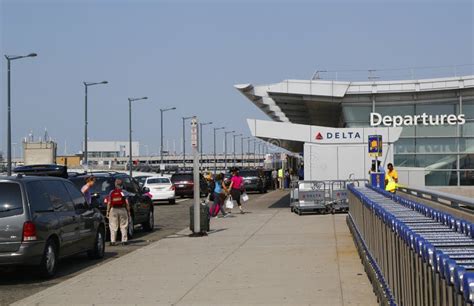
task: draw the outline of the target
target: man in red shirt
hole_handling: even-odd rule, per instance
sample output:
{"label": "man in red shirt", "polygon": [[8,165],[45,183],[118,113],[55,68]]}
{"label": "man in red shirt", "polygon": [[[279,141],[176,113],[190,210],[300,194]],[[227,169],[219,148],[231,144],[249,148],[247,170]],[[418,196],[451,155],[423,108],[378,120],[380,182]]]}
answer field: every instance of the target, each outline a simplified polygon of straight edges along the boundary
{"label": "man in red shirt", "polygon": [[106,215],[109,220],[110,234],[110,246],[116,245],[116,237],[119,226],[120,226],[122,241],[122,245],[126,245],[128,240],[128,222],[130,215],[131,217],[129,203],[122,189],[122,179],[115,179],[115,187],[109,194],[107,205],[107,213]]}

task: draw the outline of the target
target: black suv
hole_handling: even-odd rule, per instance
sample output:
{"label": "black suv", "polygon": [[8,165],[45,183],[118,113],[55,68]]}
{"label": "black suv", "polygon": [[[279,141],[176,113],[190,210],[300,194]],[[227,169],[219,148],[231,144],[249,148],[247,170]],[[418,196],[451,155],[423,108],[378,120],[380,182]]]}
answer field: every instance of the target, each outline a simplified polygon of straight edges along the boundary
{"label": "black suv", "polygon": [[0,178],[0,266],[13,265],[32,265],[39,266],[42,274],[47,277],[53,276],[56,272],[58,259],[86,251],[91,258],[103,258],[105,248],[105,221],[103,216],[97,209],[88,206],[84,196],[70,181],[60,178],[31,176],[31,177],[20,175]]}
{"label": "black suv", "polygon": [[[98,207],[105,217],[106,213],[106,208],[109,194],[114,188],[116,179],[121,179],[123,182],[123,188],[126,196],[129,201],[132,217],[129,223],[128,234],[130,239],[133,237],[135,225],[142,224],[144,230],[151,231],[154,229],[154,207],[151,199],[147,194],[149,190],[140,186],[138,182],[127,174],[115,172],[91,172],[93,173],[75,175],[68,178],[80,189],[85,183],[86,178],[92,174],[97,179],[91,190],[92,198],[92,205]],[[105,220],[108,224],[108,219]]]}
{"label": "black suv", "polygon": [[[194,196],[194,178],[192,172],[180,172],[172,175],[171,180],[175,187],[175,195],[183,197],[186,196]],[[200,181],[200,189],[201,195],[207,196],[209,192],[209,188],[207,183],[203,175],[199,173]]]}

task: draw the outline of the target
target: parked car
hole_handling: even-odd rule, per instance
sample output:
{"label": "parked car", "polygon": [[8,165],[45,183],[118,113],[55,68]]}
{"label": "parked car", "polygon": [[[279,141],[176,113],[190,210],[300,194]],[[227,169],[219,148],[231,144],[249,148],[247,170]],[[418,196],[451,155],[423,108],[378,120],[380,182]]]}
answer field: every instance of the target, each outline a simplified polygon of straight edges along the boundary
{"label": "parked car", "polygon": [[103,258],[105,247],[105,221],[101,212],[92,206],[88,206],[84,196],[70,181],[60,178],[33,176],[20,175],[13,177],[0,177],[0,266],[11,265],[31,265],[38,266],[42,276],[51,277],[56,273],[58,261],[62,258],[86,251],[90,258]]}
{"label": "parked car", "polygon": [[149,189],[150,191],[152,201],[165,200],[169,202],[169,204],[175,204],[175,186],[168,177],[149,177],[145,179],[143,186]]}
{"label": "parked car", "polygon": [[[258,169],[239,169],[239,175],[243,178],[245,191],[256,191],[262,193],[267,192],[267,187],[266,178],[262,170]],[[231,175],[229,172],[225,177],[225,181],[226,185],[230,185],[230,181]]]}
{"label": "parked car", "polygon": [[[186,196],[194,196],[194,182],[193,173],[176,173],[171,176],[171,181],[175,187],[175,195],[183,197]],[[209,188],[207,183],[205,179],[202,174],[199,175],[200,179],[200,192],[202,196],[207,196],[209,192]]]}
{"label": "parked car", "polygon": [[[135,230],[135,225],[142,224],[143,229],[147,231],[152,231],[154,228],[154,208],[151,198],[146,194],[150,191],[146,188],[140,187],[137,181],[133,179],[127,174],[115,172],[93,172],[92,174],[96,177],[96,181],[91,190],[92,198],[92,204],[97,206],[104,216],[106,215],[106,208],[108,200],[108,196],[115,186],[115,180],[120,178],[123,182],[123,186],[127,199],[129,200],[131,212],[131,218],[129,222],[128,233],[129,238],[132,238]],[[76,186],[80,188],[85,184],[85,180],[90,174],[77,175],[69,178]],[[108,226],[108,220],[106,217],[106,222]],[[107,225],[107,233],[109,229]]]}
{"label": "parked car", "polygon": [[137,181],[141,187],[143,187],[147,178],[152,177],[151,175],[143,175],[139,176],[134,176],[134,179],[137,180]]}

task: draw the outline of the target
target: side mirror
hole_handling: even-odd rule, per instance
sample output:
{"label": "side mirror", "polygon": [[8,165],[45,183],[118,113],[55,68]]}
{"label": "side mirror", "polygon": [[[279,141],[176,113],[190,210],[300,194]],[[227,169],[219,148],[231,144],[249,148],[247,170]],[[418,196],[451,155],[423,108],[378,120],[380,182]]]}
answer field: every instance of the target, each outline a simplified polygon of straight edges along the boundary
{"label": "side mirror", "polygon": [[143,187],[142,189],[143,193],[147,193],[151,191],[150,190],[148,187]]}

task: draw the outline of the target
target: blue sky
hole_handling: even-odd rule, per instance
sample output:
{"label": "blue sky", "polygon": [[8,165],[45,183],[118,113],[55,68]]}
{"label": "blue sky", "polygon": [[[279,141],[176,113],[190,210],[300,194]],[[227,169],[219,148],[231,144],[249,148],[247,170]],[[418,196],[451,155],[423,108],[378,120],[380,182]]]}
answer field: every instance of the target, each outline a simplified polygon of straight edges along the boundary
{"label": "blue sky", "polygon": [[[181,151],[182,116],[196,115],[203,121],[208,121],[248,135],[245,118],[266,119],[265,115],[232,87],[237,83],[267,84],[293,78],[309,79],[315,70],[339,71],[338,79],[367,79],[366,69],[380,69],[377,75],[386,78],[409,78],[409,71],[382,71],[391,68],[448,66],[474,63],[474,15],[472,1],[441,1],[172,1],[14,1],[0,0],[1,54],[17,54],[38,53],[38,58],[13,61],[12,88],[13,143],[18,143],[32,130],[38,138],[48,129],[49,135],[59,142],[59,154],[63,154],[66,141],[68,153],[79,152],[83,136],[84,112],[84,89],[82,82],[108,80],[110,85],[89,87],[89,136],[91,140],[128,140],[128,97],[149,96],[149,101],[133,104],[134,139],[148,146],[149,152],[157,152],[160,138],[159,108],[174,106],[178,109],[165,115],[165,135],[171,149],[175,140],[177,151]],[[0,150],[6,149],[6,62],[2,55],[0,85],[1,95],[0,116],[1,120]],[[417,69],[417,77],[452,76],[453,68]],[[211,127],[205,130],[205,151],[211,150],[212,142]],[[473,74],[473,66],[459,68],[458,73]],[[324,78],[334,78],[336,73],[327,73]]]}

